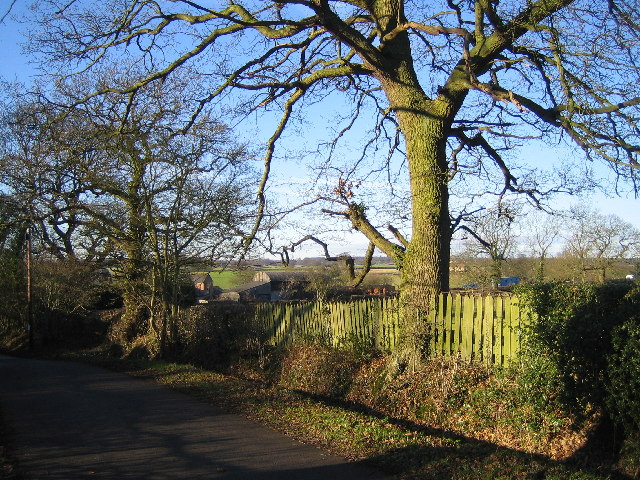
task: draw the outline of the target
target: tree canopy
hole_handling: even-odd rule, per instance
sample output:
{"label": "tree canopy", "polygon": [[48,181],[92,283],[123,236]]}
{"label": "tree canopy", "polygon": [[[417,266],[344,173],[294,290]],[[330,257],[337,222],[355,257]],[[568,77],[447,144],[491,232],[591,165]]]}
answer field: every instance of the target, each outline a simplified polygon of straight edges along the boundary
{"label": "tree canopy", "polygon": [[44,95],[19,96],[4,106],[1,125],[4,142],[0,151],[0,187],[12,200],[4,206],[0,223],[5,243],[29,226],[34,231],[40,258],[72,259],[99,268],[107,266],[121,287],[125,306],[124,320],[130,323],[132,333],[146,333],[149,326],[159,334],[166,331],[166,317],[175,316],[186,265],[205,260],[212,262],[233,256],[242,243],[241,232],[249,221],[251,212],[248,193],[255,182],[245,146],[231,137],[227,126],[203,112],[185,131],[179,119],[183,113],[181,107],[182,78],[172,78],[131,99],[112,94],[93,97],[70,110],[66,106],[76,100],[82,77],[72,77]]}
{"label": "tree canopy", "polygon": [[[280,140],[298,116],[311,115],[321,105],[336,105],[335,128],[327,132],[325,154],[318,162],[336,175],[323,198],[326,213],[347,219],[353,228],[363,233],[378,249],[393,257],[403,272],[402,295],[421,311],[428,307],[428,298],[434,291],[447,290],[451,234],[467,215],[481,208],[471,201],[487,194],[499,208],[504,197],[519,194],[540,207],[549,192],[571,190],[576,171],[566,170],[567,156],[556,159],[557,173],[546,183],[534,167],[525,169],[514,148],[533,140],[548,143],[568,140],[582,153],[582,169],[598,158],[610,166],[618,179],[627,179],[636,187],[638,136],[640,10],[634,1],[556,0],[494,0],[420,2],[408,0],[306,0],[207,2],[188,0],[106,0],[97,4],[80,0],[37,0],[42,26],[32,34],[31,49],[46,55],[48,70],[64,76],[118,60],[119,71],[127,71],[127,82],[105,81],[89,85],[86,97],[120,93],[132,101],[146,89],[185,70],[201,88],[184,96],[191,112],[183,120],[187,129],[207,105],[217,107],[226,115],[244,118],[258,111],[280,112],[264,148],[264,171],[257,189],[258,221],[244,234],[247,243],[256,236],[271,214],[266,190]],[[375,171],[387,177],[387,188],[392,191],[399,177],[407,180],[406,208],[397,216],[411,218],[405,230],[376,219],[362,192],[368,186],[378,195],[381,185],[370,175]],[[366,126],[360,152],[345,160],[336,147],[359,126]],[[453,187],[464,194],[467,202],[455,213],[449,204]],[[344,96],[343,105],[332,102],[336,92]]]}

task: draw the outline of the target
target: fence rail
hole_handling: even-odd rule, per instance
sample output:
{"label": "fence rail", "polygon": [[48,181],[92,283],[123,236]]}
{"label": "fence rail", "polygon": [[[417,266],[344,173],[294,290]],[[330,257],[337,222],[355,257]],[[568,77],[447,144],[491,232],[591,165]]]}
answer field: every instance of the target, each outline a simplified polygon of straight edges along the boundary
{"label": "fence rail", "polygon": [[[343,344],[371,346],[383,351],[393,351],[402,336],[400,300],[393,298],[373,298],[344,302],[320,303],[264,303],[256,306],[255,319],[258,328],[265,333],[265,339],[268,344],[277,345],[288,344],[304,338],[321,338],[335,346]],[[521,310],[518,298],[512,295],[490,296],[478,296],[459,294],[441,294],[433,300],[434,309],[426,320],[428,328],[429,350],[431,355],[459,356],[466,359],[500,365],[506,363],[517,355],[520,343],[519,330],[521,323]]]}

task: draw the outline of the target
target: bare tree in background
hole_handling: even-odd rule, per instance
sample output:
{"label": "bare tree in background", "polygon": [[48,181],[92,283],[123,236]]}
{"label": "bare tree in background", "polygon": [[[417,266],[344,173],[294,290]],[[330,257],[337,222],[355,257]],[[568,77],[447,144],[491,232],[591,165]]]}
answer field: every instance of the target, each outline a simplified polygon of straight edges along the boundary
{"label": "bare tree in background", "polygon": [[603,214],[585,207],[574,207],[571,212],[571,218],[566,230],[567,234],[565,248],[568,254],[579,260],[581,279],[585,280],[587,271],[594,270],[599,272],[599,278],[603,283],[607,277],[607,270],[617,261],[635,254],[640,243],[640,231],[616,215],[610,214]]}
{"label": "bare tree in background", "polygon": [[514,223],[519,214],[517,210],[503,206],[503,209],[496,212],[488,211],[481,216],[477,216],[469,226],[463,227],[474,239],[469,239],[468,250],[473,256],[485,256],[491,258],[490,279],[492,287],[496,288],[499,284],[502,274],[503,265],[507,258],[512,255],[516,246],[516,235],[514,231]]}
{"label": "bare tree in background", "polygon": [[537,259],[537,265],[535,277],[537,281],[541,282],[545,280],[545,266],[552,249],[560,237],[561,229],[563,218],[559,216],[553,216],[540,212],[528,213],[524,219],[523,219],[527,236],[526,236],[532,256]]}

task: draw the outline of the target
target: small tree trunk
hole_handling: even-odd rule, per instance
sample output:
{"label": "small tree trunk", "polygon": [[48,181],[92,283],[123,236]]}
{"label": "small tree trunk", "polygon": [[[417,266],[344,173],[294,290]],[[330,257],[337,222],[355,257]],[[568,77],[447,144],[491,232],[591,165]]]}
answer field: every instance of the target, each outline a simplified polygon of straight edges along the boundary
{"label": "small tree trunk", "polygon": [[[128,223],[122,246],[126,257],[122,273],[124,285],[124,313],[120,320],[116,334],[121,342],[128,343],[136,337],[147,333],[149,329],[149,309],[142,299],[146,296],[148,289],[144,281],[147,274],[147,265],[145,261],[145,231],[144,205],[141,195],[145,166],[145,162],[134,162],[132,174],[127,186],[127,194],[121,199],[126,203]],[[135,152],[134,148],[130,147],[131,152]]]}
{"label": "small tree trunk", "polygon": [[125,344],[130,342],[136,337],[147,333],[149,328],[149,309],[142,300],[147,292],[147,286],[144,281],[146,274],[142,259],[142,246],[137,242],[130,242],[126,244],[125,253],[127,258],[123,267],[122,275],[124,312],[116,327],[113,332],[115,336],[114,340]]}
{"label": "small tree trunk", "polygon": [[540,282],[544,282],[545,274],[545,262],[546,258],[543,254],[539,259],[538,267],[537,272],[537,281]]}
{"label": "small tree trunk", "polygon": [[503,259],[499,256],[492,258],[491,279],[492,288],[496,288],[500,285],[500,280],[502,277],[502,265]]}
{"label": "small tree trunk", "polygon": [[32,257],[31,234],[31,226],[28,226],[26,230],[26,292],[27,314],[28,341],[29,349],[33,351],[35,348],[35,325],[33,313],[32,286]]}

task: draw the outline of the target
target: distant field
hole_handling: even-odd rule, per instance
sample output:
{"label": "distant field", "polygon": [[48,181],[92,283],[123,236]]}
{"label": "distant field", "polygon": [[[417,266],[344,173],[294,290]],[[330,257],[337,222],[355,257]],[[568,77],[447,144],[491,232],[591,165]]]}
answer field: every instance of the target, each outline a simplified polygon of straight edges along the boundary
{"label": "distant field", "polygon": [[[381,263],[379,264],[375,264],[371,266],[371,270],[386,269],[396,270],[397,271],[395,264],[391,263]],[[357,265],[358,268],[361,265]]]}
{"label": "distant field", "polygon": [[[283,267],[265,267],[261,268],[252,268],[240,270],[232,269],[228,269],[209,272],[215,286],[224,289],[232,288],[251,281],[256,272],[261,271],[288,271]],[[374,265],[364,280],[364,285],[380,285],[384,284],[399,287],[400,283],[400,272],[391,265]],[[469,274],[463,274],[452,272],[450,278],[450,282],[451,288],[461,288],[465,283],[469,283]],[[295,271],[303,271],[309,267],[295,267]],[[356,273],[360,266],[356,265]]]}
{"label": "distant field", "polygon": [[[299,271],[312,270],[320,265],[331,266],[337,266],[331,262],[318,263],[322,259],[317,259],[316,264],[298,265],[287,268],[281,265],[272,264],[268,265],[248,265],[243,269],[231,268],[222,270],[202,265],[196,267],[200,273],[209,271],[215,286],[224,289],[232,288],[251,281],[256,272],[261,271],[277,272],[290,270]],[[491,260],[483,258],[452,258],[452,263],[466,267],[461,271],[455,270],[450,272],[450,288],[459,289],[471,283],[476,283],[487,286]],[[548,258],[545,267],[545,280],[551,280],[582,279],[584,273],[572,263],[571,259],[560,257]],[[364,281],[364,285],[400,285],[400,273],[392,262],[382,262],[374,264]],[[540,261],[530,258],[507,259],[503,266],[502,277],[517,276],[524,280],[535,278]],[[626,275],[638,272],[637,260],[626,259],[610,266],[606,273],[608,279],[624,279]],[[586,280],[599,281],[600,270],[587,272]],[[361,264],[356,264],[356,275],[361,267]]]}
{"label": "distant field", "polygon": [[224,289],[229,289],[250,281],[255,273],[255,271],[249,270],[234,270],[227,269],[219,271],[213,271],[209,273],[213,281],[214,286]]}
{"label": "distant field", "polygon": [[[232,288],[251,281],[256,272],[265,270],[270,271],[285,271],[290,270],[283,267],[265,267],[261,268],[252,268],[240,270],[230,269],[208,271],[213,281],[214,286],[224,289]],[[377,265],[372,267],[365,280],[365,284],[392,284],[397,285],[399,282],[399,272],[391,265]],[[295,267],[296,271],[304,271],[306,267]],[[356,270],[360,267],[356,265]]]}
{"label": "distant field", "polygon": [[391,266],[374,266],[367,275],[364,281],[364,284],[377,285],[382,285],[380,284],[399,286],[400,282],[400,272]]}

